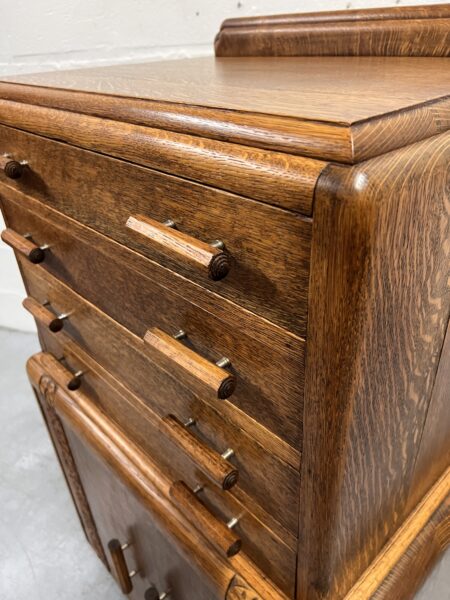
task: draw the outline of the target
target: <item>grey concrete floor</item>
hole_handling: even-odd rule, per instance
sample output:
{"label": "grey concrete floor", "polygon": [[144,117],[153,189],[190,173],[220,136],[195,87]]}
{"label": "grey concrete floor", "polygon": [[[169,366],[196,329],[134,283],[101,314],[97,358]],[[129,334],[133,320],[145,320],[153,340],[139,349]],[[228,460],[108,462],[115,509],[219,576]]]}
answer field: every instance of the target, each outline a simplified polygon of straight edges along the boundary
{"label": "grey concrete floor", "polygon": [[[112,579],[89,546],[83,534],[41,416],[27,381],[24,365],[28,357],[39,349],[36,335],[0,330],[0,546],[0,600],[114,600],[123,598]],[[416,600],[450,600],[450,553],[446,554],[417,596]]]}

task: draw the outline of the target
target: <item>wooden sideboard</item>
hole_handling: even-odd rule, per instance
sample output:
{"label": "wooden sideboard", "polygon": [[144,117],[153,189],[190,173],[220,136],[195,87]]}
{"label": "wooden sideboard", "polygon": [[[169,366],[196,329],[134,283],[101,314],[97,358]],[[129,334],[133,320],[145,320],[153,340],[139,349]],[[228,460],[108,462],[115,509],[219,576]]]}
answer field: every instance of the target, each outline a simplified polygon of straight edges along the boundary
{"label": "wooden sideboard", "polygon": [[216,37],[216,57],[9,77],[0,82],[0,201],[7,227],[1,238],[13,248],[28,292],[23,305],[35,317],[43,351],[29,359],[27,369],[87,537],[125,595],[137,600],[386,600],[410,598],[450,541],[450,209],[449,186],[450,132],[450,5],[229,19]]}

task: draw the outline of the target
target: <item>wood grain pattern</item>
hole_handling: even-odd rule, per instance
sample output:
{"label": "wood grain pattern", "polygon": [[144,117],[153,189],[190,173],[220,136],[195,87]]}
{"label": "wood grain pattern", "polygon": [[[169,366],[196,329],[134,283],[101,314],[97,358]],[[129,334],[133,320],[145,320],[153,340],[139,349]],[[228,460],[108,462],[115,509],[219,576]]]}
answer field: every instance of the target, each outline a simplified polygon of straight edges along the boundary
{"label": "wood grain pattern", "polygon": [[[140,398],[133,393],[116,378],[94,361],[73,342],[61,342],[61,336],[53,336],[41,328],[40,334],[44,348],[55,356],[65,356],[65,364],[71,371],[80,369],[84,371],[82,390],[85,395],[122,429],[124,434],[152,458],[172,482],[182,478],[192,489],[202,485],[201,499],[218,519],[226,522],[234,516],[239,515],[239,522],[235,528],[242,540],[246,554],[271,581],[288,595],[292,596],[295,588],[297,538],[278,524],[273,515],[263,510],[253,498],[243,492],[244,481],[225,494],[206,477],[203,472],[172,440],[161,433],[161,422],[159,416]],[[262,470],[268,459],[255,463],[252,457],[248,460],[249,452],[241,452],[239,448],[232,460],[236,462],[245,461],[247,469],[250,464]],[[266,489],[280,485],[279,480],[275,481],[271,468],[268,485],[259,475],[253,478],[252,485],[260,485]],[[228,435],[229,425],[223,421],[223,435]],[[204,426],[203,418],[195,428],[197,434]],[[286,501],[287,511],[292,509]],[[280,493],[285,493],[285,489],[281,486]],[[214,423],[216,431],[219,423]]]}
{"label": "wood grain pattern", "polygon": [[[84,486],[92,503],[96,505],[95,518],[103,525],[110,495],[101,493],[100,511],[98,502],[99,490],[118,489],[107,484],[98,486],[102,474],[96,469],[94,456],[90,454],[83,466],[80,455],[85,453],[86,444],[95,451],[116,475],[110,479],[115,482],[118,476],[146,508],[145,519],[149,522],[149,512],[164,534],[163,540],[173,540],[175,546],[171,546],[171,553],[178,557],[180,551],[191,567],[199,570],[202,576],[202,586],[214,591],[213,598],[225,596],[236,571],[244,573],[247,579],[256,584],[256,588],[277,589],[259,581],[258,572],[242,552],[226,563],[207,545],[205,538],[196,532],[167,500],[171,484],[150,458],[124,436],[120,430],[80,392],[68,393],[58,384],[61,376],[65,381],[64,367],[49,354],[41,353],[32,357],[27,366],[32,381],[49,372],[53,381],[53,392],[51,400],[56,410],[62,415],[66,424],[70,423],[69,440],[77,461]],[[135,536],[139,536],[140,526],[146,528],[130,495],[126,493],[125,502],[129,508],[121,505],[121,521],[127,515],[134,515],[133,522],[139,521],[131,531]],[[82,437],[84,444],[77,443],[72,432]],[[119,500],[121,494],[114,493],[110,496],[115,501]],[[191,597],[184,591],[179,593],[183,600]],[[273,597],[277,600],[283,596],[278,591]],[[115,516],[115,525],[123,529]],[[93,481],[89,481],[89,471],[93,474]],[[160,552],[164,557],[164,549],[160,547]],[[120,530],[117,534],[122,537]],[[157,562],[157,553],[154,558]]]}
{"label": "wood grain pattern", "polygon": [[[405,144],[408,137],[417,141],[448,129],[449,79],[446,59],[378,57],[280,58],[196,59],[42,74],[14,78],[15,83],[0,82],[1,98],[26,105],[35,105],[90,115],[251,146],[276,150],[335,161],[350,163],[395,149]],[[325,164],[305,160],[295,175],[303,179],[293,182],[289,194],[274,190],[268,201],[287,202],[283,206],[297,210],[304,201],[310,204],[315,182]],[[7,123],[24,129],[25,120],[19,117]],[[369,137],[368,141],[357,131],[362,128]],[[268,200],[262,185],[261,198]],[[383,124],[392,122],[393,126],[387,130]],[[304,193],[305,200],[299,200],[299,195]],[[237,192],[246,194],[242,186]]]}
{"label": "wood grain pattern", "polygon": [[424,428],[422,432],[419,451],[416,460],[412,482],[410,487],[411,491],[408,504],[411,509],[417,504],[450,463],[450,387],[449,383],[450,373],[450,321],[449,321],[437,371],[433,390],[429,404]]}
{"label": "wood grain pattern", "polygon": [[[263,316],[301,335],[306,329],[306,303],[308,283],[311,227],[310,220],[279,209],[216,190],[108,158],[6,128],[0,126],[0,147],[19,148],[28,156],[30,167],[20,182],[12,183],[13,187],[28,194],[182,275],[179,286],[184,289],[187,285],[186,278]],[[231,269],[227,277],[219,282],[211,281],[196,269],[185,265],[150,247],[146,239],[124,226],[130,215],[137,212],[159,221],[172,218],[184,233],[204,241],[223,240],[230,256]],[[195,298],[202,292],[197,288]]]}
{"label": "wood grain pattern", "polygon": [[[349,133],[345,127],[325,122],[302,120],[280,117],[272,114],[256,113],[186,104],[112,96],[102,93],[84,92],[5,82],[0,82],[0,94],[3,99],[84,114],[198,136],[255,147],[317,158],[325,157],[330,160],[350,159],[352,154],[352,146]],[[298,188],[297,194],[312,194],[308,180],[315,181],[326,163],[318,161],[304,161],[301,175],[304,179],[302,186]],[[297,195],[290,199],[282,197],[283,207],[298,210],[300,205],[296,200]],[[280,202],[276,197],[272,202]]]}
{"label": "wood grain pattern", "polygon": [[64,321],[58,317],[55,313],[51,312],[48,308],[31,297],[26,297],[22,303],[24,308],[30,312],[33,317],[54,333],[60,331],[63,327]]}
{"label": "wood grain pattern", "polygon": [[[176,536],[172,527],[165,529],[163,524],[124,484],[85,441],[82,437],[66,425],[67,434],[86,492],[90,499],[94,516],[101,536],[105,544],[114,536],[127,540],[130,545],[126,552],[126,559],[131,569],[139,571],[133,578],[133,589],[127,597],[131,600],[144,600],[147,589],[152,585],[157,585],[162,592],[170,589],[181,600],[190,600],[192,594],[200,600],[216,600],[223,597],[222,585],[225,588],[227,576],[232,576],[233,570],[220,563],[215,567],[218,578],[223,581],[217,591],[218,584],[210,581],[215,578],[208,575],[204,576],[203,569],[209,567],[208,562],[203,562],[195,549],[195,543],[200,540],[190,534],[189,530],[175,529]],[[180,534],[184,535],[179,545]]]}
{"label": "wood grain pattern", "polygon": [[[192,295],[192,303],[175,293],[173,276],[170,272],[166,287],[162,287],[160,277],[150,279],[152,264],[135,253],[115,243],[21,194],[9,188],[3,188],[0,195],[3,209],[9,224],[19,230],[32,231],[37,240],[45,237],[53,248],[46,258],[46,269],[142,339],[149,327],[157,327],[166,332],[184,330],[188,334],[192,349],[213,362],[225,356],[231,360],[231,370],[237,381],[236,389],[229,401],[235,407],[296,448],[302,434],[301,415],[303,385],[302,370],[304,342],[281,331],[272,329],[267,322],[253,318],[249,313],[234,305],[229,305],[229,310],[219,317],[217,296],[210,302],[210,310],[198,308],[199,296]],[[203,400],[218,403],[217,394],[203,392]],[[179,290],[183,296],[187,280],[181,279]],[[150,349],[142,344],[141,350],[147,355]],[[249,317],[253,327],[244,326]],[[274,361],[277,351],[281,359]]]}
{"label": "wood grain pattern", "polygon": [[[61,422],[52,406],[52,397],[56,390],[56,383],[46,374],[41,372],[37,377],[32,379],[33,389],[51,438],[57,456],[81,523],[87,539],[102,562],[108,567],[108,563],[104,551],[90,508],[89,503],[80,480],[71,450]],[[31,373],[33,368],[30,361],[27,365],[27,370]]]}
{"label": "wood grain pattern", "polygon": [[226,524],[216,519],[193,491],[182,481],[178,481],[173,483],[170,489],[170,496],[182,513],[211,543],[218,551],[228,558],[234,556],[241,550],[242,544],[240,539],[233,530],[228,528]]}
{"label": "wood grain pattern", "polygon": [[450,308],[448,281],[450,214],[448,191],[448,168],[450,152],[450,134],[443,134],[426,143],[420,143],[352,168],[332,167],[318,185],[314,221],[307,376],[305,392],[304,435],[301,481],[301,511],[298,594],[309,599],[341,598],[346,593],[407,516],[410,485],[438,365]]}
{"label": "wood grain pattern", "polygon": [[450,544],[450,469],[447,469],[378,556],[346,596],[344,600],[401,600],[412,597],[436,560]]}
{"label": "wood grain pattern", "polygon": [[[161,450],[170,447],[174,452],[167,451],[173,463],[180,452],[169,438],[167,444],[155,445],[154,436],[148,436],[145,429],[147,411],[163,417],[172,412],[185,423],[190,417],[196,421],[195,433],[206,445],[220,454],[230,446],[235,452],[232,462],[240,472],[240,480],[227,495],[237,497],[244,505],[249,506],[256,515],[293,548],[297,534],[297,522],[299,478],[299,458],[294,456],[293,467],[286,463],[279,457],[278,440],[257,426],[254,420],[242,421],[240,413],[230,410],[227,402],[208,404],[177,384],[146,358],[142,341],[126,332],[112,320],[84,301],[68,288],[44,272],[38,273],[22,265],[23,271],[30,293],[37,297],[48,296],[56,307],[72,306],[73,314],[70,325],[56,336],[42,336],[48,349],[56,355],[75,356],[76,360],[72,370],[84,370],[83,387],[99,368],[85,357],[79,346],[90,353],[107,371],[103,376],[113,373],[111,387],[102,394],[96,392],[92,394],[108,414],[112,411],[115,420],[153,456],[160,457]],[[120,379],[139,399],[124,411],[125,400],[114,401],[114,390]],[[177,473],[186,477],[192,468],[183,463]],[[194,463],[197,478],[203,474]],[[277,526],[278,518],[284,527]]]}
{"label": "wood grain pattern", "polygon": [[359,9],[351,9],[302,13],[279,14],[264,16],[250,16],[225,19],[221,27],[243,27],[259,25],[270,25],[297,24],[364,21],[424,19],[445,18],[450,17],[450,10],[448,4],[435,4],[433,5],[401,6],[380,7]]}
{"label": "wood grain pattern", "polygon": [[242,18],[233,20],[228,20],[223,23],[215,41],[216,57],[273,56],[421,56],[446,57],[450,55],[450,12],[445,4],[425,7],[409,7],[405,9],[399,7],[376,9],[368,12],[364,10],[321,13]]}
{"label": "wood grain pattern", "polygon": [[276,199],[276,203],[286,208],[296,208],[301,212],[310,213],[315,182],[324,164],[317,164],[310,159],[222,142],[127,123],[41,107],[0,100],[0,122],[50,138],[54,138],[81,147],[166,172],[269,203]]}
{"label": "wood grain pattern", "polygon": [[[138,448],[123,436],[120,430],[99,411],[90,402],[81,392],[66,393],[59,379],[66,380],[65,368],[49,354],[41,353],[32,357],[26,366],[32,383],[44,376],[52,381],[52,394],[49,400],[54,409],[71,432],[75,432],[114,472],[136,496],[148,511],[147,518],[151,516],[164,526],[168,536],[175,536],[181,549],[189,531],[191,565],[200,567],[206,585],[212,585],[219,597],[224,597],[233,573],[232,569],[226,566],[217,554],[211,551],[191,527],[187,527],[181,516],[167,500],[171,482],[167,480],[154,463]],[[78,446],[72,447],[73,433],[69,438],[72,449],[78,450]],[[80,476],[84,477],[85,469],[80,469]]]}
{"label": "wood grain pattern", "polygon": [[237,484],[239,471],[235,466],[219,454],[208,447],[199,439],[174,415],[168,415],[162,419],[160,427],[163,432],[190,457],[203,473],[205,473],[209,479],[224,490],[229,490]]}
{"label": "wood grain pattern", "polygon": [[143,215],[129,217],[126,223],[126,227],[144,236],[150,245],[154,245],[162,252],[180,261],[185,262],[199,269],[203,273],[215,281],[220,280],[228,274],[230,267],[230,262],[227,253],[222,250],[186,234],[174,228],[158,222]]}
{"label": "wood grain pattern", "polygon": [[206,389],[208,393],[212,393],[219,399],[224,400],[232,395],[236,386],[236,378],[225,369],[217,366],[194,352],[180,341],[157,328],[153,328],[145,333],[144,341],[152,351],[150,355],[155,358],[155,362],[160,363],[168,372],[172,372],[177,378],[181,375],[181,380],[186,382],[189,387],[198,390],[198,394],[202,397],[202,392]]}

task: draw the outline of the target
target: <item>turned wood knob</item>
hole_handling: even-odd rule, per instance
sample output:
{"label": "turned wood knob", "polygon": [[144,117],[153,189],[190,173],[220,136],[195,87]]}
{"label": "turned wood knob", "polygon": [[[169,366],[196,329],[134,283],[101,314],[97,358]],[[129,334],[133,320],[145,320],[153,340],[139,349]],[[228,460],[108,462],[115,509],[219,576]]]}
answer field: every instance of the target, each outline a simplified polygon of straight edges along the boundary
{"label": "turned wood knob", "polygon": [[61,331],[64,324],[64,320],[69,316],[65,314],[57,315],[49,310],[46,306],[39,303],[38,301],[31,297],[28,297],[23,300],[23,307],[30,312],[35,319],[54,333]]}
{"label": "turned wood knob", "polygon": [[207,360],[186,346],[179,340],[156,328],[146,331],[144,339],[150,352],[154,355],[156,361],[171,372],[177,373],[181,378],[185,380],[200,393],[212,393],[219,399],[226,399],[232,395],[236,386],[236,377],[224,368]]}
{"label": "turned wood knob", "polygon": [[25,256],[34,264],[37,264],[43,261],[45,257],[45,251],[48,247],[47,245],[39,246],[30,240],[7,227],[1,234],[1,239],[16,251]]}
{"label": "turned wood knob", "polygon": [[0,156],[0,169],[2,169],[7,177],[11,179],[17,179],[21,177],[23,173],[25,167],[25,163],[21,163],[15,160],[8,156]]}
{"label": "turned wood knob", "polygon": [[195,267],[202,271],[211,279],[216,281],[224,278],[230,270],[230,257],[223,249],[223,243],[215,242],[209,245],[175,229],[173,221],[169,221],[165,224],[141,215],[137,216],[130,216],[126,224],[128,228],[144,236],[149,244],[168,256]]}
{"label": "turned wood knob", "polygon": [[224,457],[210,448],[195,436],[191,433],[190,429],[173,415],[169,414],[161,420],[160,428],[175,444],[183,450],[200,470],[214,483],[224,490],[229,490],[238,482],[238,469]]}
{"label": "turned wood knob", "polygon": [[240,551],[242,544],[241,540],[237,534],[223,522],[216,518],[201,501],[195,493],[182,481],[178,481],[173,483],[170,489],[170,495],[174,502],[187,520],[201,532],[216,548],[220,552],[227,557],[233,556]]}
{"label": "turned wood knob", "polygon": [[132,578],[136,573],[136,571],[129,571],[126,562],[124,554],[124,550],[129,547],[127,543],[122,545],[117,539],[113,539],[108,543],[108,547],[111,557],[113,571],[116,580],[123,594],[128,594],[133,590]]}

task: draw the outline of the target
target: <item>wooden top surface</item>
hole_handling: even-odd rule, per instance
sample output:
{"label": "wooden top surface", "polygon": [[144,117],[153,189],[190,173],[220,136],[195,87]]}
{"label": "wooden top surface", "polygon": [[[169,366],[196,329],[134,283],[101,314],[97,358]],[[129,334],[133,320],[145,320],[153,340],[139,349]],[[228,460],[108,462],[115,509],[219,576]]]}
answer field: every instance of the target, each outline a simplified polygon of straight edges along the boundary
{"label": "wooden top surface", "polygon": [[336,57],[252,58],[207,58],[201,58],[106,67],[12,77],[5,80],[49,87],[218,108],[348,124],[450,95],[450,71],[448,58],[430,58]]}
{"label": "wooden top surface", "polygon": [[[91,95],[145,100],[156,111],[152,103],[159,103],[157,111],[175,111],[191,119],[212,118],[207,136],[224,139],[223,122],[235,121],[240,129],[229,140],[264,146],[264,140],[255,143],[249,131],[261,120],[270,137],[271,128],[280,141],[270,140],[276,149],[353,162],[348,155],[355,143],[343,129],[373,121],[375,126],[380,119],[393,118],[397,124],[389,133],[390,145],[402,129],[398,124],[398,115],[403,113],[417,123],[417,109],[442,129],[448,129],[450,93],[450,72],[448,58],[358,57],[214,58],[200,58],[26,75],[6,78],[0,84],[0,98],[64,108],[57,103],[64,92],[58,93],[54,90],[86,92]],[[356,159],[365,158],[363,148],[366,132],[355,141],[361,146],[360,157],[356,148]],[[285,139],[294,129],[304,137],[303,142]],[[183,131],[183,123],[178,119],[178,125],[168,125],[164,128]],[[328,152],[330,137],[339,148]],[[314,152],[308,152],[308,138],[314,143]],[[426,130],[419,139],[439,132]],[[24,101],[23,91],[27,86],[28,96]],[[433,114],[429,114],[430,106],[435,106]],[[121,116],[119,120],[134,120]],[[148,124],[155,125],[148,116]],[[329,127],[339,129],[330,132]],[[405,143],[400,140],[396,147]]]}

